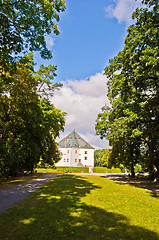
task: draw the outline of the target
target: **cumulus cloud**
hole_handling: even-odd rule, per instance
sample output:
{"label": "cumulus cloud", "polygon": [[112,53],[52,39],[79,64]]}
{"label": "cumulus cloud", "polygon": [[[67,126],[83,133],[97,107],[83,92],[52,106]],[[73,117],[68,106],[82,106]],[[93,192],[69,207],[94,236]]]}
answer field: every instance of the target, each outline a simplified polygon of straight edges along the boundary
{"label": "cumulus cloud", "polygon": [[46,36],[46,43],[48,47],[48,48],[52,48],[53,45],[54,47],[54,38],[50,36]]}
{"label": "cumulus cloud", "polygon": [[83,79],[79,81],[75,80],[68,80],[63,82],[63,86],[60,91],[56,90],[54,95],[52,99],[52,103],[59,109],[67,113],[66,118],[65,132],[61,134],[61,138],[72,132],[74,128],[79,134],[95,148],[107,148],[109,143],[105,140],[100,140],[99,136],[95,135],[95,123],[98,113],[100,113],[102,108],[105,104],[109,105],[109,101],[106,95],[107,93],[107,77],[101,73],[97,73],[97,74],[87,79]]}
{"label": "cumulus cloud", "polygon": [[141,4],[141,0],[137,1],[133,0],[113,0],[113,3],[107,7],[105,8],[106,16],[112,18],[116,18],[120,24],[122,22],[127,22],[125,23],[130,24],[132,20],[131,18],[132,14],[138,6],[139,7],[144,6]]}

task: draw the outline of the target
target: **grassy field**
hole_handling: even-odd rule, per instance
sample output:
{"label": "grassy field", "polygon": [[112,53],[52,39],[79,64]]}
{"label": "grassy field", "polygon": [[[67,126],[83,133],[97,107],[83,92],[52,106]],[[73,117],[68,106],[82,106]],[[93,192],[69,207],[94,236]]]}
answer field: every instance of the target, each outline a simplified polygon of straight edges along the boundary
{"label": "grassy field", "polygon": [[88,175],[89,176],[69,175],[64,175],[58,177],[26,198],[20,203],[0,215],[0,240],[25,240],[29,239],[34,240],[95,240],[99,239],[114,240],[159,240],[159,195],[154,194],[150,191],[113,181],[103,177]]}

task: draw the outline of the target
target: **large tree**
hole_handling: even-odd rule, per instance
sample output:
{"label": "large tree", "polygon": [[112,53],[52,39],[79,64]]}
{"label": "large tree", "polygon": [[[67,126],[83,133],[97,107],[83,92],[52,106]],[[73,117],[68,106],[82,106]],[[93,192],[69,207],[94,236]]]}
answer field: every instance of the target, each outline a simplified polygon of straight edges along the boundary
{"label": "large tree", "polygon": [[53,32],[59,34],[58,24],[60,12],[65,10],[65,0],[0,0],[0,110],[0,173],[5,175],[14,174],[25,169],[32,170],[36,163],[41,159],[46,162],[53,163],[59,159],[57,147],[55,139],[58,135],[60,130],[63,130],[64,124],[64,113],[62,113],[51,104],[48,99],[48,95],[52,94],[54,89],[61,84],[53,84],[52,81],[55,75],[56,66],[41,66],[38,72],[33,71],[34,65],[31,54],[24,56],[28,51],[38,51],[43,59],[47,59],[51,58],[52,54],[47,47],[46,40],[46,36]]}
{"label": "large tree", "polygon": [[[45,162],[52,164],[58,160],[59,160],[59,155],[55,141],[56,138],[63,129],[65,121],[64,118],[65,113],[62,113],[51,104],[47,98],[46,99],[39,96],[39,85],[42,81],[41,75],[35,74],[32,70],[33,61],[31,54],[17,63],[17,68],[16,73],[13,77],[14,81],[10,84],[7,85],[7,89],[0,97],[1,110],[0,115],[0,164],[1,174],[6,175],[14,175],[24,170],[32,171],[40,159]],[[52,85],[49,81],[44,79],[44,84]],[[46,74],[45,68],[43,74]],[[42,67],[40,73],[42,74]]]}
{"label": "large tree", "polygon": [[143,1],[151,4],[150,8],[137,9],[133,14],[133,18],[137,21],[128,28],[128,34],[125,40],[125,47],[114,59],[110,60],[110,65],[105,68],[105,74],[109,77],[108,88],[108,96],[112,105],[112,109],[104,109],[103,113],[99,114],[96,127],[97,133],[103,136],[107,136],[110,141],[110,143],[113,147],[112,151],[112,155],[122,161],[124,159],[132,165],[133,161],[140,161],[141,152],[145,154],[146,158],[145,159],[150,172],[155,175],[156,171],[159,175],[159,138],[157,133],[159,129],[159,76],[158,72],[159,66],[159,15],[158,11],[159,5],[158,1]]}

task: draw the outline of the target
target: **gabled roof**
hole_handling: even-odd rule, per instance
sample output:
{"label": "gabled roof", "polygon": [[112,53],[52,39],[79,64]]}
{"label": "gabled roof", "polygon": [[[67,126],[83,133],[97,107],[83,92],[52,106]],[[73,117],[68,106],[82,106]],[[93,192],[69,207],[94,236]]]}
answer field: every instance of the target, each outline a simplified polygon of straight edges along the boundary
{"label": "gabled roof", "polygon": [[81,137],[75,132],[75,130],[67,136],[58,143],[59,147],[66,148],[75,147],[82,148],[93,149],[93,147],[89,144]]}

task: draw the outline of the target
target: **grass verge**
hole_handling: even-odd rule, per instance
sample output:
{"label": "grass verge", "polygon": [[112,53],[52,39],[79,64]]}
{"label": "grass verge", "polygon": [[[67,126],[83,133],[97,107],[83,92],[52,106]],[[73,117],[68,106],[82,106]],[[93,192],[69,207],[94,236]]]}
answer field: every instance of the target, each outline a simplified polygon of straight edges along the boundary
{"label": "grass verge", "polygon": [[[89,173],[89,168],[87,167],[56,167],[55,169],[53,168],[36,168],[36,171],[39,172],[57,173],[59,172],[64,173],[81,173],[81,172],[85,173]],[[104,167],[94,167],[93,170],[94,173],[121,173],[121,170],[118,168],[113,168],[109,169]]]}
{"label": "grass verge", "polygon": [[101,239],[112,240],[159,240],[159,230],[158,226],[159,220],[159,195],[152,195],[150,191],[112,181],[103,177],[87,175],[89,176],[62,175],[56,178],[26,198],[21,202],[0,215],[0,239],[7,240],[23,240],[27,239],[36,240],[62,240],[85,240],[89,239],[97,240]]}
{"label": "grass verge", "polygon": [[38,172],[54,173],[81,173],[81,172],[85,173],[89,173],[89,168],[87,167],[57,167],[55,168],[36,168],[35,170]]}
{"label": "grass verge", "polygon": [[34,174],[30,174],[26,176],[23,176],[13,177],[9,179],[4,180],[0,182],[0,189],[4,187],[6,187],[19,184],[30,181],[30,180],[35,179],[41,176],[43,174],[41,173],[32,173]]}

